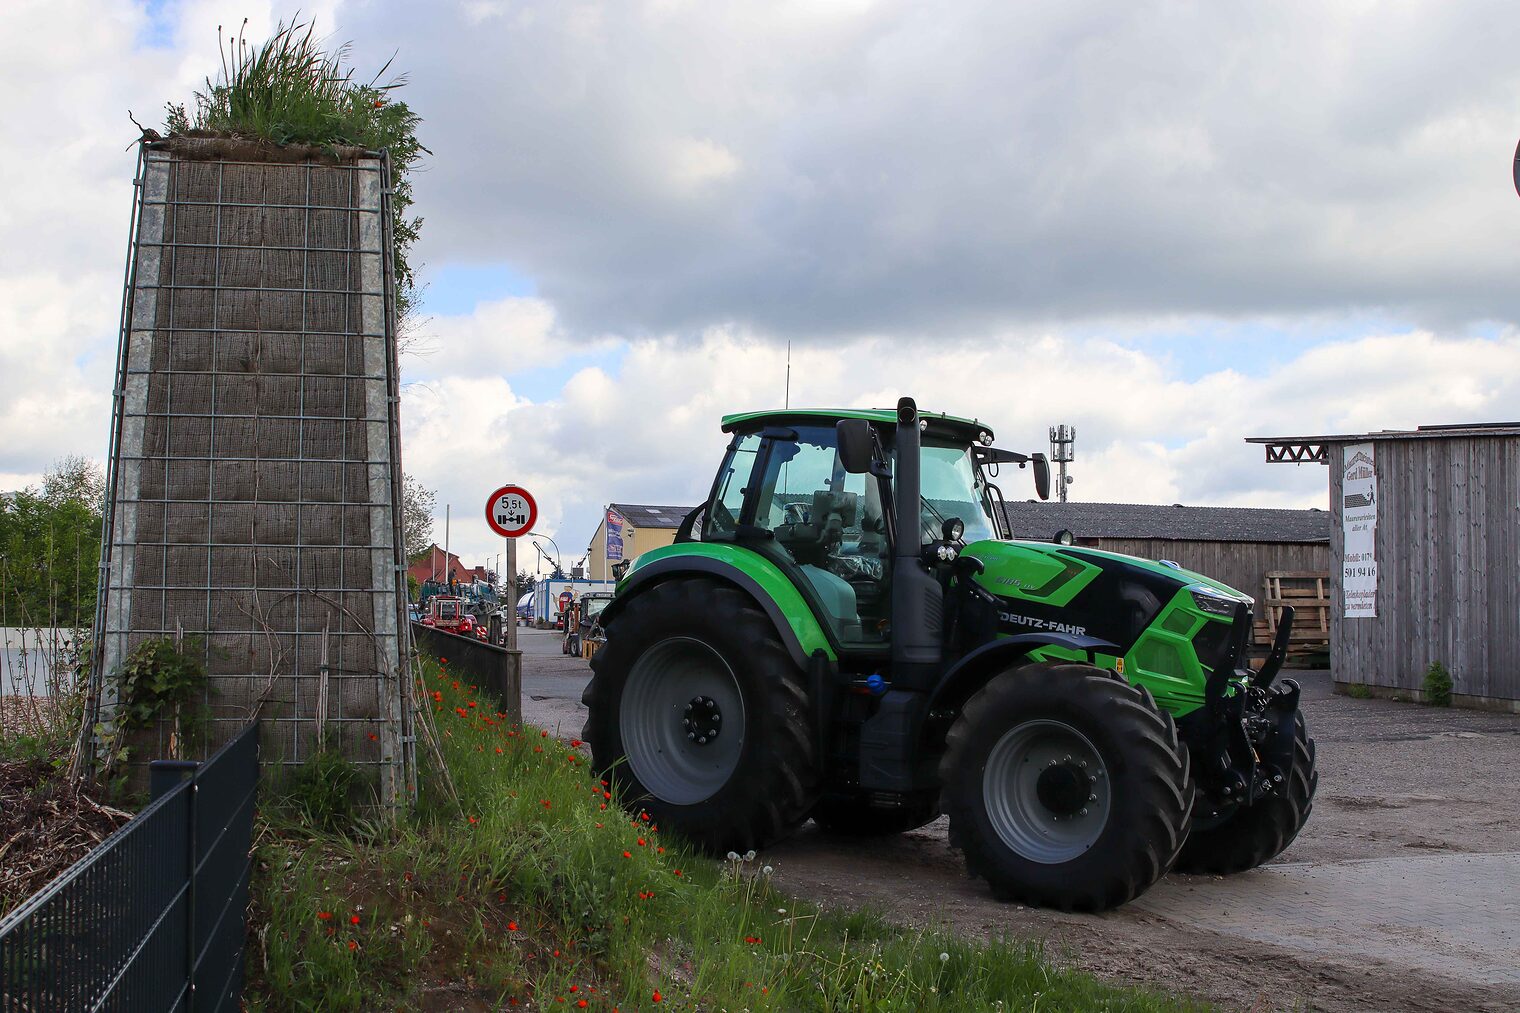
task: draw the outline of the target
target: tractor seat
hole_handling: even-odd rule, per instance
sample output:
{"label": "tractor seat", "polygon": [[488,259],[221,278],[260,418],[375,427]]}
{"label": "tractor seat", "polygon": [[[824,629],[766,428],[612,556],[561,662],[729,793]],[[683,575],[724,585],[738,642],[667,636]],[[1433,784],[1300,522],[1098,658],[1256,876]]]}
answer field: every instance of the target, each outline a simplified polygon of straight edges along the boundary
{"label": "tractor seat", "polygon": [[800,569],[814,589],[838,632],[841,640],[851,642],[861,640],[861,625],[857,609],[855,589],[849,582],[836,574],[811,564],[802,564]]}

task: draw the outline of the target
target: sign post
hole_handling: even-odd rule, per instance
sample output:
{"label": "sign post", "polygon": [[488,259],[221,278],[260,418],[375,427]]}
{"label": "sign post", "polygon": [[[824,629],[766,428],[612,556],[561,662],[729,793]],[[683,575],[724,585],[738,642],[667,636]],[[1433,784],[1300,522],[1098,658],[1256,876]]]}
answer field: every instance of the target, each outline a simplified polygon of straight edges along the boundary
{"label": "sign post", "polygon": [[520,486],[507,484],[494,491],[488,499],[485,512],[488,525],[505,539],[506,570],[508,575],[506,584],[507,628],[507,647],[509,651],[517,651],[517,636],[516,539],[531,530],[537,518],[538,508],[532,495]]}

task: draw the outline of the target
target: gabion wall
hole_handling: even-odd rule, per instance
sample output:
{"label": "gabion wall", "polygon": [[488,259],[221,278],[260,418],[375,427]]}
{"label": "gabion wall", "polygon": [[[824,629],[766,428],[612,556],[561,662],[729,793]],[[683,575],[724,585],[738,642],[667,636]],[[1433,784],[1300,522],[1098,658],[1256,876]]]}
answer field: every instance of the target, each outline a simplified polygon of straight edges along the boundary
{"label": "gabion wall", "polygon": [[322,733],[349,758],[375,771],[386,804],[405,798],[414,777],[403,658],[409,653],[399,517],[400,487],[396,351],[389,225],[388,166],[382,156],[270,163],[251,156],[203,158],[170,145],[145,146],[140,160],[113,434],[104,588],[96,636],[100,718],[109,722],[117,701],[115,677],[127,652],[146,639],[175,635],[203,650],[210,677],[205,702],[212,749],[255,716],[262,720],[264,761],[295,765],[312,754]]}

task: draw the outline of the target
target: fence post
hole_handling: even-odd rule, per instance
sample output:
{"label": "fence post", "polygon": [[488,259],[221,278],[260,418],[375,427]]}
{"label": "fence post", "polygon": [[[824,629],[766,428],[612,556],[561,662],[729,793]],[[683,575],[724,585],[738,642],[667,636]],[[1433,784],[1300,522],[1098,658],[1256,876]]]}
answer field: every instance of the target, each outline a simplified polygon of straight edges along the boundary
{"label": "fence post", "polygon": [[188,865],[186,874],[185,915],[185,959],[184,964],[186,1007],[187,1013],[193,1013],[196,1005],[195,988],[195,970],[197,947],[195,918],[196,902],[196,882],[199,857],[197,851],[196,816],[196,791],[195,774],[201,763],[187,760],[157,760],[149,763],[150,797],[156,799],[187,778],[191,782],[187,787],[186,825]]}

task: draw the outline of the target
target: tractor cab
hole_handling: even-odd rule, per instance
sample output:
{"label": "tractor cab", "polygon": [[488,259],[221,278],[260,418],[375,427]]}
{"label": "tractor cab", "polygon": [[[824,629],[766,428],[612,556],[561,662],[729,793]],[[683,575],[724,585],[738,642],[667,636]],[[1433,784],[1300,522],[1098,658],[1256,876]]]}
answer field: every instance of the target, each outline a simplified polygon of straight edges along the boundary
{"label": "tractor cab", "polygon": [[[707,502],[679,532],[677,540],[741,545],[777,566],[826,621],[827,633],[843,650],[881,651],[892,637],[893,548],[900,526],[914,554],[943,540],[950,526],[966,541],[1002,538],[1000,492],[985,473],[990,462],[1034,464],[1037,481],[1048,491],[1048,473],[1043,456],[991,450],[991,432],[975,420],[926,414],[919,454],[920,505],[916,516],[903,526],[894,515],[895,412],[885,411],[785,411],[728,416],[723,427],[733,436]],[[851,452],[857,454],[857,467],[849,467]]]}

